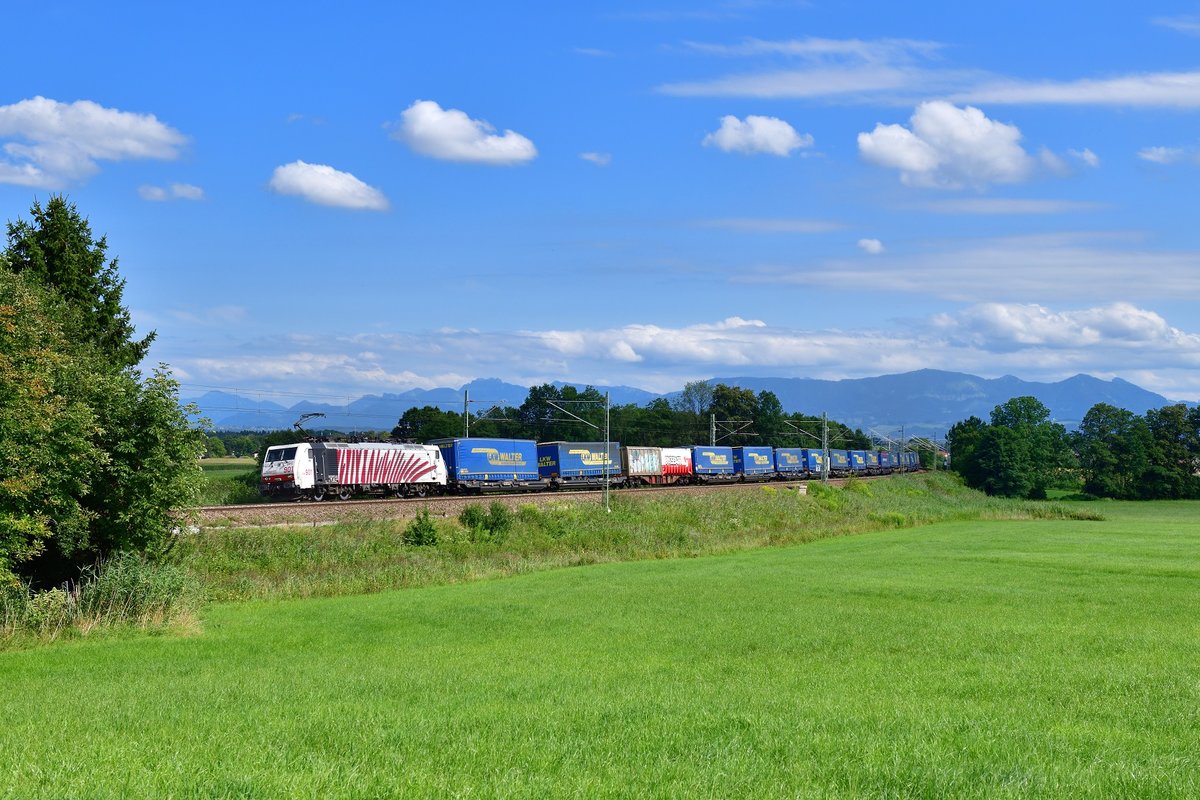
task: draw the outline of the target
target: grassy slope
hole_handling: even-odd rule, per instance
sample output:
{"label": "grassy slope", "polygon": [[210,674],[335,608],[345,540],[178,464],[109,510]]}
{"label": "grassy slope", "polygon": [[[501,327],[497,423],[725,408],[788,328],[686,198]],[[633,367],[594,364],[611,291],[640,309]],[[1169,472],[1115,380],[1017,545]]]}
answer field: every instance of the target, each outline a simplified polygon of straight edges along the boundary
{"label": "grassy slope", "polygon": [[1195,796],[1200,762],[1200,504],[1103,505],[1111,521],[958,522],[701,559],[599,565],[476,583],[351,598],[226,605],[211,609],[201,636],[82,643],[0,655],[0,796],[297,797],[798,796]]}
{"label": "grassy slope", "polygon": [[1093,511],[1046,503],[1019,503],[983,496],[946,474],[901,476],[873,483],[853,482],[842,490],[811,484],[808,496],[771,486],[699,496],[626,492],[614,495],[611,515],[595,503],[566,502],[549,506],[525,506],[516,513],[511,529],[498,541],[479,541],[455,519],[438,519],[438,547],[414,547],[403,544],[404,521],[348,523],[334,526],[261,529],[209,529],[181,540],[175,555],[198,577],[214,600],[271,599],[342,595],[480,579],[566,566],[657,558],[693,557],[941,521],[998,518],[1060,517]]}

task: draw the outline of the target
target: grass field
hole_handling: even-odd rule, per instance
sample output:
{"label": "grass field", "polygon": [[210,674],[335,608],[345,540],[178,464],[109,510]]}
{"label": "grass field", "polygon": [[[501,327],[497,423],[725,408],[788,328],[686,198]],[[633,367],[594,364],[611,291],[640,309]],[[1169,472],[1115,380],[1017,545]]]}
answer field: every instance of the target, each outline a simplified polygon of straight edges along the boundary
{"label": "grass field", "polygon": [[1107,520],[953,522],[711,557],[586,566],[481,582],[337,599],[233,603],[211,607],[197,635],[79,642],[0,655],[0,797],[111,797],[1195,797],[1200,783],[1200,504],[1104,504]]}
{"label": "grass field", "polygon": [[246,477],[256,472],[257,464],[255,459],[247,457],[221,457],[201,459],[200,463],[205,479],[198,505],[222,505],[238,503],[258,502],[260,499],[255,482],[247,482]]}

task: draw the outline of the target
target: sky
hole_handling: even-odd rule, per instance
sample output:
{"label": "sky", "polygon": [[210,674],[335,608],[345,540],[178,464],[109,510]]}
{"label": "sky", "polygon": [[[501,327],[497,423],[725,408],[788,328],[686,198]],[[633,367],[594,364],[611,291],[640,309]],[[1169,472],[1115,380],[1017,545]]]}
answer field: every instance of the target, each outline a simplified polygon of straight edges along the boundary
{"label": "sky", "polygon": [[1176,400],[1200,400],[1200,229],[1195,219],[1200,178],[1200,3],[651,1],[604,3],[224,3],[22,3],[6,10],[0,62],[0,217],[27,217],[31,203],[64,193],[106,238],[127,283],[124,296],[140,332],[157,332],[149,361],[168,363],[187,397],[214,388],[318,397],[399,392],[492,377],[526,385],[556,380],[668,391],[711,376],[853,378],[931,368],[1052,382],[1080,373],[1128,380]]}

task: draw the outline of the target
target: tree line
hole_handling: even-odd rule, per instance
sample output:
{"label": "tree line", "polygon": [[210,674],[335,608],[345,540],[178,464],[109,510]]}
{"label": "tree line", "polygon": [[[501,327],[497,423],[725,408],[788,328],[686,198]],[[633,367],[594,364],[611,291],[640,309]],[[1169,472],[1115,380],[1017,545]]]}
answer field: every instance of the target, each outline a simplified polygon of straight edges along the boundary
{"label": "tree line", "polygon": [[[674,399],[658,398],[642,406],[626,403],[609,409],[609,435],[613,441],[648,446],[674,446],[709,443],[713,417],[719,422],[717,436],[721,445],[763,445],[820,448],[823,422],[819,416],[800,413],[785,413],[776,395],[770,391],[759,392],[721,384],[697,381],[688,383]],[[538,441],[595,441],[604,439],[604,395],[594,387],[579,388],[546,384],[532,387],[520,406],[500,405],[471,413],[470,432],[471,437],[531,439]],[[392,430],[363,434],[364,438],[389,438],[405,441],[422,442],[463,436],[467,427],[462,411],[427,405],[406,410]],[[261,454],[265,447],[293,442],[302,435],[293,429],[263,433],[220,431],[209,435],[208,454],[213,455],[235,454],[242,455]],[[827,436],[830,448],[867,449],[873,445],[866,433],[829,419]],[[335,438],[346,436],[335,431],[313,432]]]}
{"label": "tree line", "polygon": [[1200,499],[1200,409],[1178,404],[1150,410],[1143,417],[1103,402],[1092,406],[1074,433],[1051,421],[1049,409],[1033,397],[1016,397],[995,408],[988,423],[975,416],[955,424],[947,434],[952,466],[968,485],[999,496],[1043,498],[1050,487],[1079,488],[1088,495],[1120,499]]}

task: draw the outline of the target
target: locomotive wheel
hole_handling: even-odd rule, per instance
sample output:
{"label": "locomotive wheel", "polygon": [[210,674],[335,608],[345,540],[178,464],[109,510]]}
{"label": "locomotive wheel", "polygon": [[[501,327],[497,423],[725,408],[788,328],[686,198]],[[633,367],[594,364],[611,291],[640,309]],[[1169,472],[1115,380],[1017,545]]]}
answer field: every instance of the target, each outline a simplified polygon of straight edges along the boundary
{"label": "locomotive wheel", "polygon": [[325,499],[326,495],[326,492],[324,488],[313,488],[311,495],[311,499],[314,501],[319,502]]}
{"label": "locomotive wheel", "polygon": [[350,487],[346,486],[338,487],[337,496],[339,500],[345,501],[350,499],[352,495],[352,491]]}
{"label": "locomotive wheel", "polygon": [[423,484],[417,484],[411,487],[411,496],[418,497],[424,497],[426,494],[426,486]]}

